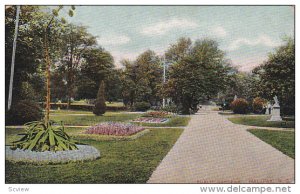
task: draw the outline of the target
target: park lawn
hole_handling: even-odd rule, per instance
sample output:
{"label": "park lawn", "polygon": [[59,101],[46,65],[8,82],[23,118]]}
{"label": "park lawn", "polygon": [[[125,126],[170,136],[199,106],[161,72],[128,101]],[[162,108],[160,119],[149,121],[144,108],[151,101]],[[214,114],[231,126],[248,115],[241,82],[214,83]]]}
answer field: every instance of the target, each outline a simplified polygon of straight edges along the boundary
{"label": "park lawn", "polygon": [[68,125],[89,126],[97,124],[101,122],[110,122],[108,121],[117,122],[124,122],[132,120],[142,115],[140,114],[134,114],[119,112],[107,112],[102,116],[97,116],[93,114],[87,115],[79,115],[55,114],[50,115],[50,119],[58,122],[63,121],[64,125]]}
{"label": "park lawn", "polygon": [[170,120],[164,123],[151,123],[137,122],[133,122],[136,124],[140,126],[155,127],[182,127],[187,126],[191,118],[190,117],[182,116],[174,116],[168,119]]}
{"label": "park lawn", "polygon": [[271,118],[270,117],[269,115],[261,115],[257,116],[240,116],[228,118],[228,120],[236,124],[239,124],[253,126],[269,127],[282,128],[294,128],[295,126],[295,121],[287,120],[289,121],[266,121]]}
{"label": "park lawn", "polygon": [[124,103],[122,102],[113,102],[109,103],[111,102],[106,102],[106,106],[115,107],[124,107]]}
{"label": "park lawn", "polygon": [[248,131],[263,141],[269,144],[283,153],[291,157],[291,158],[295,158],[295,135],[294,131],[278,131],[272,130],[254,129],[249,129]]}
{"label": "park lawn", "polygon": [[50,115],[53,114],[51,115],[63,114],[61,115],[66,114],[66,115],[69,114],[89,114],[93,115],[93,112],[89,111],[81,110],[71,110],[62,109],[58,110],[50,110]]}
{"label": "park lawn", "polygon": [[[6,161],[5,169],[6,182],[7,184],[30,183],[109,183],[146,183],[155,169],[174,144],[184,129],[176,128],[163,129],[149,129],[151,131],[135,140],[127,141],[105,141],[81,140],[81,142],[91,145],[101,151],[101,158],[93,161],[69,163],[68,164],[42,165],[39,166],[30,164],[20,163],[14,163]],[[7,135],[12,136],[18,132],[20,132],[16,129],[7,129]]]}
{"label": "park lawn", "polygon": [[[123,107],[124,105],[124,103],[122,102],[113,102],[109,103],[111,102],[106,102],[107,107],[108,106],[117,107]],[[80,101],[75,101],[70,104],[77,105],[88,105],[85,100],[78,100]]]}

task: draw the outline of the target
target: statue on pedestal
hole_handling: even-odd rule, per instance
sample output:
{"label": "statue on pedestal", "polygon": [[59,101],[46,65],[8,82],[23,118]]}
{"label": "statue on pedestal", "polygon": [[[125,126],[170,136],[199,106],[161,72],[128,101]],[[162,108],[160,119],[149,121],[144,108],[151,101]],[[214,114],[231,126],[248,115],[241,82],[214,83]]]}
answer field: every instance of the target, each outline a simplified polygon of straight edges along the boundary
{"label": "statue on pedestal", "polygon": [[265,114],[269,115],[270,113],[271,115],[271,109],[272,107],[269,101],[265,107],[266,109]]}
{"label": "statue on pedestal", "polygon": [[270,119],[267,121],[282,121],[282,119],[280,115],[280,107],[279,102],[277,96],[273,96],[275,97],[273,98],[275,103],[272,107],[271,115],[272,115]]}

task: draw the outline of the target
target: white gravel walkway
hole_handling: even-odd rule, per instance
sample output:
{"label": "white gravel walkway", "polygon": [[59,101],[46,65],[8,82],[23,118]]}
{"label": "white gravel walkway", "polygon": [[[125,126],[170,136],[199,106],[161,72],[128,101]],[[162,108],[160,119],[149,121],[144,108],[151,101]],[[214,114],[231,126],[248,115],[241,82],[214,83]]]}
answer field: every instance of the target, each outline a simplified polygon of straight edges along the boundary
{"label": "white gravel walkway", "polygon": [[268,144],[262,141],[250,133],[245,130],[250,126],[237,125],[232,123],[226,119],[226,116],[219,115],[216,111],[212,111],[205,109],[193,116],[189,124],[173,147],[150,177],[148,183],[294,183],[294,159],[290,158]]}

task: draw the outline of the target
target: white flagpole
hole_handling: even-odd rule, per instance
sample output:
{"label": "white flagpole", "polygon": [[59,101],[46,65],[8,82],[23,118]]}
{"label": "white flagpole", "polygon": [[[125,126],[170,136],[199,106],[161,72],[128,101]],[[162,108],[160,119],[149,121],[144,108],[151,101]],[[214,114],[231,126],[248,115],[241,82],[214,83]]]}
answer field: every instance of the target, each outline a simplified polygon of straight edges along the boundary
{"label": "white flagpole", "polygon": [[16,45],[18,33],[19,17],[20,11],[20,7],[21,6],[17,5],[16,15],[15,28],[13,44],[12,56],[11,65],[11,69],[10,80],[9,87],[8,104],[8,110],[10,110],[12,101],[12,95],[13,81],[14,73],[15,59]]}

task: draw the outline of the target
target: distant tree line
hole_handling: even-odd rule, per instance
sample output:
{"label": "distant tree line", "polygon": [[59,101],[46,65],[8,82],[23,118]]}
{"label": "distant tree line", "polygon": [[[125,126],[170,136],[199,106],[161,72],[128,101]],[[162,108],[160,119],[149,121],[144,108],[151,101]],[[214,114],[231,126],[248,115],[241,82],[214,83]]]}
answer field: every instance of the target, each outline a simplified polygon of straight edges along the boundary
{"label": "distant tree line", "polygon": [[[218,43],[214,40],[206,38],[193,41],[189,38],[181,38],[169,46],[166,52],[161,57],[151,50],[147,50],[139,55],[136,59],[132,60],[125,59],[121,61],[123,68],[117,69],[112,55],[101,46],[101,42],[96,42],[96,37],[89,33],[86,27],[69,23],[65,21],[62,23],[59,18],[54,18],[49,37],[49,52],[52,60],[51,73],[51,101],[55,103],[59,100],[71,104],[73,99],[95,99],[100,95],[98,91],[105,91],[105,100],[110,102],[122,100],[127,107],[134,108],[137,104],[142,103],[157,107],[161,106],[163,98],[168,99],[168,106],[175,106],[181,113],[186,114],[196,112],[200,104],[210,101],[215,101],[221,104],[230,103],[236,95],[249,101],[256,97],[260,97],[270,100],[277,94],[285,114],[294,114],[295,108],[295,50],[294,39],[288,38],[274,53],[270,54],[268,60],[249,73],[240,72],[232,65],[225,52],[219,48]],[[15,70],[13,93],[13,106],[26,99],[32,102],[43,102],[46,94],[44,72],[45,68],[44,55],[42,46],[43,36],[43,26],[49,15],[39,6],[21,6],[19,34],[17,41],[16,65]],[[11,58],[16,8],[13,6],[5,10],[5,98],[7,100]],[[163,63],[167,63],[166,76],[166,83],[163,82]],[[98,89],[102,82],[102,90]]]}

